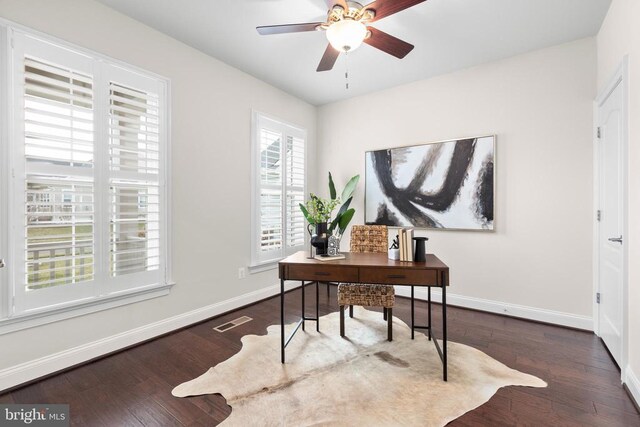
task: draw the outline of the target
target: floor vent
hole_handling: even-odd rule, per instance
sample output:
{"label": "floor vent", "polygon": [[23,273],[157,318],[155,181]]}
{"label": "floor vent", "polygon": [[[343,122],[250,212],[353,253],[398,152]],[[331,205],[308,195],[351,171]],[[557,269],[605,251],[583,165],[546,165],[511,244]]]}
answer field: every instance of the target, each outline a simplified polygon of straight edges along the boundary
{"label": "floor vent", "polygon": [[214,328],[213,329],[219,332],[224,332],[243,324],[253,320],[253,319],[247,316],[243,316],[241,317],[225,323]]}

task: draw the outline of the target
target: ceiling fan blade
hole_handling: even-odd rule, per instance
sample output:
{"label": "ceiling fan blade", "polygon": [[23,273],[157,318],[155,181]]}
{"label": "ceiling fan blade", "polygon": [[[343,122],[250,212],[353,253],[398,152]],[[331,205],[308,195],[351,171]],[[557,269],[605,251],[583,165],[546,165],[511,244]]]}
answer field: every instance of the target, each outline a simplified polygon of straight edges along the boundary
{"label": "ceiling fan blade", "polygon": [[316,22],[314,23],[286,24],[280,25],[262,26],[256,27],[259,34],[264,35],[271,35],[276,34],[291,33],[311,31],[315,31],[317,26],[323,24],[323,22]]}
{"label": "ceiling fan blade", "polygon": [[344,10],[348,10],[348,7],[345,0],[325,0],[328,10],[334,9],[332,8],[336,5],[337,5],[341,6]]}
{"label": "ceiling fan blade", "polygon": [[404,58],[414,47],[414,46],[408,43],[373,27],[368,27],[368,29],[371,33],[370,37],[366,38],[364,42],[374,47],[400,59]]}
{"label": "ceiling fan blade", "polygon": [[366,10],[375,10],[375,17],[369,22],[374,22],[381,19],[426,1],[427,0],[377,0],[363,7]]}
{"label": "ceiling fan blade", "polygon": [[332,69],[338,57],[340,52],[334,49],[329,43],[324,54],[318,66],[316,71],[320,72],[323,71],[327,71]]}

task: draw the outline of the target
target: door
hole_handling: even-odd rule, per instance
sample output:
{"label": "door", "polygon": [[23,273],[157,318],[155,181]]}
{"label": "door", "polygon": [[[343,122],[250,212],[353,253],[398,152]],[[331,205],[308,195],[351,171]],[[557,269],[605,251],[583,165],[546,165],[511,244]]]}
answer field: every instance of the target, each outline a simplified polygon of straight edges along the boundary
{"label": "door", "polygon": [[622,367],[623,325],[623,290],[625,269],[624,264],[624,210],[625,151],[624,87],[621,78],[613,88],[609,88],[602,101],[598,103],[598,150],[599,174],[597,183],[599,196],[599,224],[597,236],[598,254],[598,298],[600,303],[598,312],[599,330],[601,338],[620,367]]}

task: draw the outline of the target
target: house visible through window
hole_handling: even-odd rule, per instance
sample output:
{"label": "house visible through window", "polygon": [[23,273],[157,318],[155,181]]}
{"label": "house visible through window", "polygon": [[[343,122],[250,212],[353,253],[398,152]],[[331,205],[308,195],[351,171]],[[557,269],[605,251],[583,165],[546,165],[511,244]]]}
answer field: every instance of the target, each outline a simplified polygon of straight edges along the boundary
{"label": "house visible through window", "polygon": [[298,205],[303,202],[306,189],[306,169],[305,165],[306,131],[302,129],[258,113],[254,113],[253,122],[253,141],[252,145],[254,173],[252,244],[252,265],[259,265],[273,262],[303,248],[305,243],[305,222]]}

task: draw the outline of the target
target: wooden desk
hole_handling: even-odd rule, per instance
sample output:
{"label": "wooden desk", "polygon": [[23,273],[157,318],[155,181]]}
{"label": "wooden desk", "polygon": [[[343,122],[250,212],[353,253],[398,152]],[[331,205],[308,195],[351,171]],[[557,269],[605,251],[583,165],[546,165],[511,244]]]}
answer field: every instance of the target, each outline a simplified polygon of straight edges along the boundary
{"label": "wooden desk", "polygon": [[[285,364],[285,349],[300,327],[304,328],[305,320],[316,321],[316,328],[319,332],[318,293],[318,282],[336,282],[411,286],[411,331],[413,340],[415,329],[428,329],[428,339],[432,340],[431,317],[431,287],[438,287],[442,289],[442,349],[434,337],[433,341],[443,364],[443,380],[447,381],[447,336],[446,313],[446,288],[449,284],[449,268],[433,254],[428,254],[425,262],[405,262],[389,260],[386,253],[345,253],[347,259],[323,262],[307,258],[307,251],[301,251],[286,258],[279,262],[279,276],[281,284],[280,302],[281,306],[281,362]],[[285,339],[284,300],[284,280],[300,280],[302,292],[302,315],[296,326],[289,336]],[[414,290],[416,286],[428,288],[428,322],[426,326],[415,326],[414,303]],[[305,281],[316,282],[316,318],[311,318],[305,316]]]}

